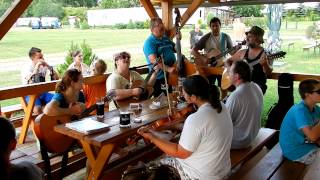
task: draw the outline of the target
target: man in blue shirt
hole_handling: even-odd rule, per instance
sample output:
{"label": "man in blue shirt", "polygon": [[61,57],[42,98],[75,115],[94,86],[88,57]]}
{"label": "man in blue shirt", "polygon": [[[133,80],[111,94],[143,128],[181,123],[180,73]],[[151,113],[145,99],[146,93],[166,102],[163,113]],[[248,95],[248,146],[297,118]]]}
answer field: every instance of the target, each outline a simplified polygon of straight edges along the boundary
{"label": "man in blue shirt", "polygon": [[311,164],[315,159],[320,157],[320,149],[318,146],[320,142],[320,107],[315,104],[320,103],[320,81],[313,79],[308,79],[301,82],[299,86],[299,93],[302,99],[302,101],[290,108],[283,121],[280,130],[280,136],[279,140],[281,148],[285,157],[293,161],[300,162],[306,164]]}
{"label": "man in blue shirt", "polygon": [[[176,70],[174,66],[173,66],[176,61],[175,52],[175,45],[165,34],[165,30],[164,25],[161,19],[157,17],[158,18],[152,18],[150,24],[151,34],[147,39],[144,44],[143,50],[148,64],[153,63],[151,64],[155,63],[157,58],[163,57],[162,61],[163,60],[166,67],[165,68],[168,73],[174,73]],[[157,75],[157,78],[154,87],[154,91],[153,95],[156,96],[160,95],[162,91],[161,88],[161,84],[165,84],[163,68],[164,68],[161,64],[160,67],[161,69]],[[149,70],[150,71],[151,70],[151,66],[150,65]]]}

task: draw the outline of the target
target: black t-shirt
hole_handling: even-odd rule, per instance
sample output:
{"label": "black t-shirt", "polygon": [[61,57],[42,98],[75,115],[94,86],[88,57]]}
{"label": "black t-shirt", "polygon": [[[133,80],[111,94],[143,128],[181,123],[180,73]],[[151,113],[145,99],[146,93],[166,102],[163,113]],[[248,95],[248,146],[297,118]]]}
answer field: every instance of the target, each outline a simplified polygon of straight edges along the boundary
{"label": "black t-shirt", "polygon": [[41,169],[34,164],[31,163],[26,161],[24,161],[18,164],[12,164],[10,171],[9,179],[12,180],[43,180],[44,178],[44,174]]}

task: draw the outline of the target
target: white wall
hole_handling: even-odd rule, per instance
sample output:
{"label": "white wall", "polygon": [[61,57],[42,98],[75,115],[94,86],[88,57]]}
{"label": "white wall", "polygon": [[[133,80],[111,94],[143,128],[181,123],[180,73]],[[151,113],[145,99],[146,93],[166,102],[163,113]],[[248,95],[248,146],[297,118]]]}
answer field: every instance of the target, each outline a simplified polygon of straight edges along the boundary
{"label": "white wall", "polygon": [[[88,20],[88,24],[91,26],[113,25],[117,23],[127,23],[131,20],[130,19],[134,22],[135,21],[145,21],[148,19],[150,19],[147,13],[144,8],[140,7],[138,8],[130,8],[112,9],[92,10],[88,10],[87,15]],[[204,21],[204,8],[199,8],[189,20],[186,24],[195,24],[200,17],[200,10],[201,12],[202,17],[201,17]],[[161,9],[156,9],[157,12],[160,18],[162,16],[162,12]],[[181,8],[180,10],[181,16],[186,10],[186,8]],[[175,18],[175,13],[174,16]]]}

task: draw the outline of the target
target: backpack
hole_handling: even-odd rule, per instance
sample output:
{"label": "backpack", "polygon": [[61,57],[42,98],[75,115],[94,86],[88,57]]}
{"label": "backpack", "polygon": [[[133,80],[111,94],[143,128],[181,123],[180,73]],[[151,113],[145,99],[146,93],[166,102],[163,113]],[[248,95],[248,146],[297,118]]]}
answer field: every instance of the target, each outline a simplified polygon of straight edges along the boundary
{"label": "backpack", "polygon": [[[293,87],[293,77],[291,74],[287,73],[283,73],[279,76],[278,81],[278,94],[279,98],[277,103],[273,104],[270,108],[267,114],[267,118],[266,127],[269,128],[279,130],[284,117],[288,111],[293,105],[294,104]],[[271,148],[276,144],[278,143],[279,136],[279,132],[277,132],[275,136],[268,142],[266,146],[270,149]]]}

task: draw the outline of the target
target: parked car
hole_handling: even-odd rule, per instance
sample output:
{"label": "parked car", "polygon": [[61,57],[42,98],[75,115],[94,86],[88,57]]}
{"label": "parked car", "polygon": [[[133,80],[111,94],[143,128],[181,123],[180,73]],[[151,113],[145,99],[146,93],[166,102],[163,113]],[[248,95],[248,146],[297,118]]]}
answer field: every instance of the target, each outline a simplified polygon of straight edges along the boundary
{"label": "parked car", "polygon": [[42,25],[41,27],[41,22],[40,18],[34,18],[36,17],[32,18],[30,23],[31,23],[32,30],[33,29],[41,29]]}
{"label": "parked car", "polygon": [[60,22],[58,18],[56,17],[42,17],[41,20],[41,28],[46,29],[55,29],[60,28]]}

